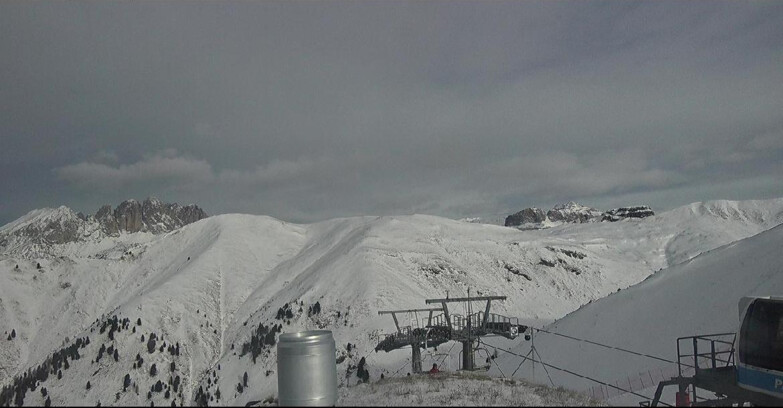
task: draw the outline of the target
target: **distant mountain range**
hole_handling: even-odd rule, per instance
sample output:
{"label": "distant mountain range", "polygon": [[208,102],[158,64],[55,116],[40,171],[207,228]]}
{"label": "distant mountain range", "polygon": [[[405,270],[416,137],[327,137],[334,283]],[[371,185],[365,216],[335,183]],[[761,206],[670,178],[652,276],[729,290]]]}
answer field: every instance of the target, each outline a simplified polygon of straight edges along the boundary
{"label": "distant mountain range", "polygon": [[505,218],[504,226],[520,227],[520,229],[537,229],[546,228],[567,223],[583,223],[607,221],[613,222],[629,218],[643,218],[655,215],[651,208],[645,205],[618,208],[606,211],[602,211],[573,202],[556,205],[551,209],[545,212],[537,207],[526,208]]}
{"label": "distant mountain range", "polygon": [[126,200],[113,209],[111,205],[104,205],[93,215],[78,213],[67,207],[37,209],[0,228],[0,251],[33,257],[51,253],[52,245],[82,241],[89,238],[96,239],[103,237],[117,237],[122,233],[146,232],[156,234],[174,231],[183,226],[207,217],[206,212],[194,204],[183,206],[176,203],[164,203],[152,196],[140,203],[133,199]]}

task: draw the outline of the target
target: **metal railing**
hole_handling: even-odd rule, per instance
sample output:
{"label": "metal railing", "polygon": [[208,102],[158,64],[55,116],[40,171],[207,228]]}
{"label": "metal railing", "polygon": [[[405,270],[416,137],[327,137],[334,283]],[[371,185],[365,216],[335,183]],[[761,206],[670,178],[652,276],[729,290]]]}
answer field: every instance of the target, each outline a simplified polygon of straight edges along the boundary
{"label": "metal railing", "polygon": [[678,376],[683,377],[683,367],[689,367],[695,370],[696,374],[700,369],[713,369],[724,367],[734,366],[735,347],[736,333],[724,333],[681,337],[677,339],[678,369]]}
{"label": "metal railing", "polygon": [[[486,327],[484,323],[485,312],[479,311],[466,316],[455,314],[450,315],[452,331],[457,333],[466,331],[469,323],[472,332],[485,331],[499,334],[502,333],[514,337],[519,333],[512,328],[519,328],[519,322],[517,317],[510,317],[494,313],[487,314]],[[449,325],[444,314],[433,316],[430,327],[448,327]]]}
{"label": "metal railing", "polygon": [[441,315],[434,316],[431,321],[430,327],[440,326],[441,327],[448,327],[448,323],[447,322],[444,314],[439,314]]}

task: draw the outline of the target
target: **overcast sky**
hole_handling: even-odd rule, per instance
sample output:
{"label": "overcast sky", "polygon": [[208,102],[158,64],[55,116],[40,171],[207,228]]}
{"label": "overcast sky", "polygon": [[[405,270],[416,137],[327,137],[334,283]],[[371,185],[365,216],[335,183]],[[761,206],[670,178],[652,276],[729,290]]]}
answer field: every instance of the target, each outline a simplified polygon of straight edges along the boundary
{"label": "overcast sky", "polygon": [[602,209],[644,203],[659,211],[700,200],[783,197],[783,2],[423,1],[300,1],[80,2],[2,1],[0,13],[0,225],[36,208],[64,205],[91,214],[102,204],[155,196],[166,202],[196,203],[211,214],[237,212],[268,215],[297,223],[343,216],[423,213],[457,218],[507,214],[529,206],[545,207],[572,200]]}

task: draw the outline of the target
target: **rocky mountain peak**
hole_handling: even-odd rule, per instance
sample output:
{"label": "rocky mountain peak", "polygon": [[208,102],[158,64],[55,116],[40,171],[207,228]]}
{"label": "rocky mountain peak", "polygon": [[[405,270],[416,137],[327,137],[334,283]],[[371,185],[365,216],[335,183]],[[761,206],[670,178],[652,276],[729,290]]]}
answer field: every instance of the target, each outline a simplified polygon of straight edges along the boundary
{"label": "rocky mountain peak", "polygon": [[68,207],[48,208],[34,210],[14,221],[0,228],[0,252],[15,252],[32,256],[44,253],[53,245],[83,240],[97,232],[104,236],[117,236],[121,233],[148,232],[155,234],[169,232],[208,216],[204,210],[193,204],[183,207],[176,203],[164,203],[151,196],[141,203],[133,199],[125,200],[115,208],[108,204],[101,206],[94,215],[85,216],[81,213],[76,213]]}
{"label": "rocky mountain peak", "polygon": [[115,235],[120,232],[146,232],[159,233],[168,232],[183,226],[207,217],[207,213],[197,206],[192,204],[184,207],[176,203],[164,203],[154,197],[149,197],[141,203],[133,199],[126,200],[121,203],[111,212],[111,206],[105,205],[96,214],[95,218],[99,221],[104,232],[110,235]]}
{"label": "rocky mountain peak", "polygon": [[642,218],[654,215],[653,211],[647,206],[622,207],[604,212],[594,208],[585,206],[575,202],[571,201],[565,204],[558,204],[545,213],[541,209],[534,207],[527,208],[506,217],[504,226],[511,226],[538,229],[566,223],[583,223],[607,221],[613,222],[628,218]]}

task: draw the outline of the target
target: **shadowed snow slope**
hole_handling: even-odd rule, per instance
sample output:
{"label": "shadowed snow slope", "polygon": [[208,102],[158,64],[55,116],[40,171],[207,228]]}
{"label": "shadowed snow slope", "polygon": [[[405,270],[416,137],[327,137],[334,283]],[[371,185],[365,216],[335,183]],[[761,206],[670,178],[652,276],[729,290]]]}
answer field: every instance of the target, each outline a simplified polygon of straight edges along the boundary
{"label": "shadowed snow slope", "polygon": [[[490,294],[507,295],[508,300],[494,304],[492,311],[521,318],[523,322],[545,324],[562,317],[583,305],[636,283],[672,263],[780,224],[783,199],[754,202],[713,202],[696,204],[640,220],[562,226],[542,231],[526,231],[424,215],[344,218],[299,226],[263,216],[230,214],[210,217],[165,234],[135,233],[109,237],[82,231],[81,241],[59,244],[16,233],[12,249],[0,255],[0,385],[13,384],[26,371],[47,362],[48,357],[81,339],[88,338],[62,368],[62,379],[56,379],[60,366],[34,391],[26,391],[24,404],[44,404],[40,387],[46,387],[53,404],[167,404],[194,404],[200,389],[214,399],[219,387],[221,398],[209,404],[243,404],[276,395],[276,340],[278,333],[321,328],[332,330],[337,342],[339,383],[356,382],[355,366],[364,355],[372,378],[398,370],[411,351],[372,352],[383,334],[393,331],[392,319],[376,314],[380,310],[424,307],[425,298],[455,296]],[[3,233],[23,228],[31,232],[72,217],[70,209],[40,210],[0,229]],[[415,325],[417,316],[401,316],[401,325]],[[99,351],[102,346],[116,352],[116,359]],[[123,377],[130,375],[130,386],[123,391]],[[181,379],[176,391],[167,382]],[[248,386],[238,387],[247,371]],[[149,374],[154,363],[158,374]],[[176,354],[170,347],[179,344]]]}
{"label": "shadowed snow slope", "polygon": [[[783,295],[783,269],[780,252],[783,247],[783,225],[703,254],[686,262],[656,273],[639,284],[587,305],[548,326],[546,330],[623,348],[676,361],[676,337],[737,331],[738,325],[738,300],[744,296]],[[676,376],[676,366],[660,361],[611,350],[545,333],[536,333],[536,347],[545,362],[612,383],[628,384],[628,378],[638,377],[639,373],[662,370]],[[596,384],[567,374],[550,370],[554,383],[576,389],[585,389]],[[504,372],[514,372],[521,359],[504,353],[497,361]],[[513,351],[525,355],[529,348],[529,342],[522,342]],[[539,367],[535,382],[550,382]],[[518,370],[518,376],[530,378],[531,368]]]}

